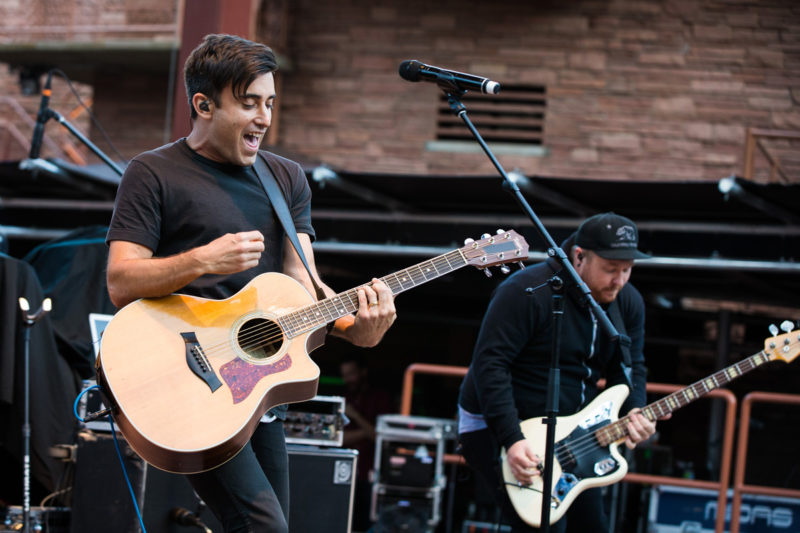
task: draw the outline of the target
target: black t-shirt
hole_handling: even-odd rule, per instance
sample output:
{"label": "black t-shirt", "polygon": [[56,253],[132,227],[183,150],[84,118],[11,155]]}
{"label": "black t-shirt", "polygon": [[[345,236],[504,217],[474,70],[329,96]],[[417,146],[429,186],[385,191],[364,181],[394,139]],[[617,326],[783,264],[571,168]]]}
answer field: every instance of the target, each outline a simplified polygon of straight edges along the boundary
{"label": "black t-shirt", "polygon": [[[255,230],[261,231],[265,238],[265,250],[256,268],[229,275],[203,275],[178,291],[187,294],[217,299],[230,297],[258,274],[265,272],[278,272],[282,270],[284,232],[253,168],[216,163],[196,153],[182,140],[141,154],[131,161],[122,179],[116,198],[115,207],[106,241],[121,240],[137,243],[151,249],[156,257],[164,257],[177,254],[205,244],[227,233]],[[308,234],[313,240],[315,236],[310,217],[311,192],[301,167],[296,163],[268,152],[260,151],[267,161],[288,204],[297,232]]]}

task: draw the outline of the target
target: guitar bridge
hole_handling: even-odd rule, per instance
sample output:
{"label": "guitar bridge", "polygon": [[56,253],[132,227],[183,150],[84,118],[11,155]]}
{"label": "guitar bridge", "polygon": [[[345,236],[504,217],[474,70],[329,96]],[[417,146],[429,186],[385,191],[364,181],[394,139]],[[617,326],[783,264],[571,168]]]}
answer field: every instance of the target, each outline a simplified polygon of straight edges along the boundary
{"label": "guitar bridge", "polygon": [[220,381],[203,351],[194,332],[183,332],[180,336],[184,339],[185,345],[186,362],[192,372],[203,381],[205,382],[212,392],[216,391],[222,385]]}

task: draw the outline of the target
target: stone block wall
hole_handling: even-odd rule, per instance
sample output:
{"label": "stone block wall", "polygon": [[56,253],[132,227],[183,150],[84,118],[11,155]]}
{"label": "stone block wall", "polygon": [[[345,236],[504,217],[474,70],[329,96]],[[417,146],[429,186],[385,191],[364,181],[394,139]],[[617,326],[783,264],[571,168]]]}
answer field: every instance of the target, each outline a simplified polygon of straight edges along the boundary
{"label": "stone block wall", "polygon": [[505,154],[499,159],[507,169],[517,168],[529,174],[612,179],[705,180],[741,172],[746,127],[800,130],[800,3],[778,0],[757,3],[733,0],[615,0],[455,2],[337,0],[328,2],[305,0],[291,3],[288,54],[293,68],[282,73],[280,144],[338,167],[364,171],[424,173],[490,173],[494,171],[482,153],[428,151],[426,147],[434,138],[440,91],[433,84],[412,84],[398,78],[397,67],[405,58],[486,76],[504,83],[544,84],[548,89],[543,156]]}

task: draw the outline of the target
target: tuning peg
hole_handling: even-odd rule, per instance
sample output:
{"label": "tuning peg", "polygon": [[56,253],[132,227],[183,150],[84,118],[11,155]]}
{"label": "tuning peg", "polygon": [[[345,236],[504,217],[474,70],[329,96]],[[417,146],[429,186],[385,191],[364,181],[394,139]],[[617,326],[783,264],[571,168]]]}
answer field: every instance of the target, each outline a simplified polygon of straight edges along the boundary
{"label": "tuning peg", "polygon": [[518,265],[521,270],[526,268],[523,262],[522,261],[518,261],[516,264]]}
{"label": "tuning peg", "polygon": [[500,235],[505,233],[505,230],[501,229],[497,229],[496,232],[496,234]]}
{"label": "tuning peg", "polygon": [[481,235],[481,239],[487,239],[491,237],[491,235],[487,233],[485,233]]}
{"label": "tuning peg", "polygon": [[464,241],[464,245],[468,245],[474,243],[474,239],[470,238],[466,238]]}
{"label": "tuning peg", "polygon": [[500,266],[500,270],[502,273],[506,275],[509,274],[511,269],[506,265],[504,264]]}
{"label": "tuning peg", "polygon": [[779,331],[778,327],[774,324],[770,324],[768,327],[768,329],[772,336],[776,336],[779,332]]}
{"label": "tuning peg", "polygon": [[787,333],[791,332],[794,328],[794,324],[792,321],[786,320],[780,324],[780,329],[786,333]]}
{"label": "tuning peg", "polygon": [[491,278],[492,277],[492,273],[488,267],[486,268],[483,269],[483,270],[487,278]]}

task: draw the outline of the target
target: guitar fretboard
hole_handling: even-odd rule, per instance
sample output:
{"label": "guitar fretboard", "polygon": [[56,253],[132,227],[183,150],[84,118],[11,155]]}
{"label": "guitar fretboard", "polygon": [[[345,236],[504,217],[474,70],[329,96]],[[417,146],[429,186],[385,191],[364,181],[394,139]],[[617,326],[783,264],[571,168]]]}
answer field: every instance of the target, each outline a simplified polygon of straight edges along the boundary
{"label": "guitar fretboard", "polygon": [[[314,330],[358,310],[358,288],[354,288],[284,315],[277,319],[280,326],[290,339],[306,332]],[[466,266],[468,263],[460,248],[386,276],[380,279],[391,289],[393,296]]]}
{"label": "guitar fretboard", "polygon": [[[772,361],[764,350],[713,374],[642,408],[642,414],[649,420],[654,421],[667,415],[689,404],[713,390],[721,387],[763,364]],[[617,442],[627,437],[628,433],[627,427],[628,417],[626,416],[596,431],[595,435],[599,443],[604,446]]]}

